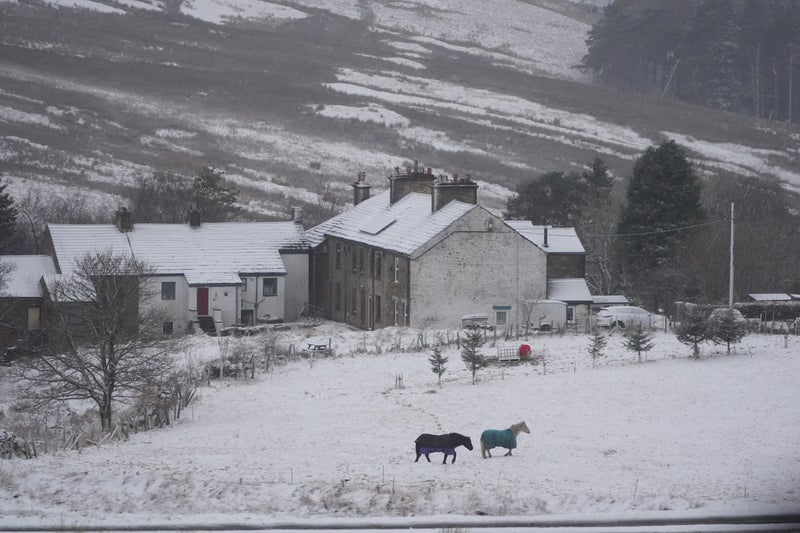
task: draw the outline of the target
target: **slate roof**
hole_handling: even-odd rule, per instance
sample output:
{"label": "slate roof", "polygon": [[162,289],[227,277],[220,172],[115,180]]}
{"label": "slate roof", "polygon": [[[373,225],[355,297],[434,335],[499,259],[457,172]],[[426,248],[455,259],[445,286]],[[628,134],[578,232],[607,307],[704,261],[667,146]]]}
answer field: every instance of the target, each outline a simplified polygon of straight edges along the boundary
{"label": "slate roof", "polygon": [[748,295],[752,300],[757,301],[788,301],[792,299],[790,295],[786,293],[754,293]]}
{"label": "slate roof", "polygon": [[40,281],[43,276],[55,274],[56,270],[52,257],[45,255],[12,255],[0,257],[0,262],[13,265],[13,269],[8,273],[5,280],[6,286],[0,290],[0,297],[29,298],[39,298],[43,296]]}
{"label": "slate roof", "polygon": [[592,297],[584,278],[565,278],[561,279],[552,279],[547,281],[547,298],[553,300],[558,300],[568,302],[592,302]]}
{"label": "slate roof", "polygon": [[115,225],[76,225],[54,224],[48,225],[59,267],[63,275],[71,272],[76,260],[89,253],[111,251],[117,254],[132,254],[138,259],[147,262],[160,275],[184,275],[190,285],[235,285],[241,283],[240,274],[286,275],[285,266],[280,256],[280,251],[309,251],[302,225],[291,221],[281,222],[243,222],[205,223],[195,229],[186,224],[135,224],[132,231],[123,233]]}
{"label": "slate roof", "polygon": [[435,212],[431,211],[431,195],[411,192],[393,204],[389,204],[390,190],[381,193],[361,202],[347,211],[308,230],[307,236],[311,246],[318,246],[327,236],[339,238],[406,255],[411,254],[453,223],[478,206],[454,200]]}
{"label": "slate roof", "polygon": [[623,295],[592,295],[592,303],[600,305],[621,305],[628,304],[629,300]]}
{"label": "slate roof", "polygon": [[[573,227],[554,227],[539,225],[533,225],[530,221],[520,220],[506,220],[505,223],[546,253],[585,253],[585,250]],[[548,242],[548,246],[544,247],[544,229],[547,228]]]}

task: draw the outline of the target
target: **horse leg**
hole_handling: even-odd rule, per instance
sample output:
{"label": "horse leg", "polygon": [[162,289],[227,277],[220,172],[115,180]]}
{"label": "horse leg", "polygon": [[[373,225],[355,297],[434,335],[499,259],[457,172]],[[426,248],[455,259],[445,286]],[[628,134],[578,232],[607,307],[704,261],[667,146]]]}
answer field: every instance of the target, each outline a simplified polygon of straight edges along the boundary
{"label": "horse leg", "polygon": [[510,448],[507,453],[503,455],[506,456],[510,456],[512,455],[512,451]]}
{"label": "horse leg", "polygon": [[431,461],[429,457],[429,454],[427,453],[425,453],[425,456],[428,462],[432,462]]}
{"label": "horse leg", "polygon": [[419,459],[422,454],[421,453],[417,453],[416,457],[415,462],[418,462]]}
{"label": "horse leg", "polygon": [[480,444],[481,442],[481,448],[482,458],[486,459],[486,451],[487,451],[483,440],[481,438]]}

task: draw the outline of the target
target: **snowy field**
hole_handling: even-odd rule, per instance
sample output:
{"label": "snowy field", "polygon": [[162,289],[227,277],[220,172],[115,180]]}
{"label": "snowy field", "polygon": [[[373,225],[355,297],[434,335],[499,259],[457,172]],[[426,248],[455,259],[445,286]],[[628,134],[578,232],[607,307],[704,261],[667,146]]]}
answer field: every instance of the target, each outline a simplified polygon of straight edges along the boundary
{"label": "snowy field", "polygon": [[[0,462],[0,523],[6,527],[49,524],[218,523],[233,519],[252,524],[299,518],[318,520],[331,518],[525,516],[631,516],[652,513],[756,513],[800,510],[800,337],[748,335],[731,356],[721,347],[704,345],[698,361],[671,334],[659,333],[644,363],[622,347],[622,337],[614,334],[595,368],[588,354],[589,337],[582,335],[532,337],[529,343],[548,365],[493,366],[479,371],[475,385],[454,346],[443,352],[449,359],[441,389],[428,363],[429,352],[394,352],[389,345],[409,346],[416,333],[399,328],[367,333],[327,324],[317,329],[297,329],[279,334],[279,344],[332,343],[335,358],[291,360],[252,380],[215,382],[201,388],[197,399],[172,426],[134,435],[128,440],[34,459]],[[459,448],[456,463],[443,465],[441,453],[415,464],[414,439],[424,433],[460,432],[473,438],[474,451]],[[486,428],[502,429],[525,419],[529,428],[511,457],[480,458],[479,435]],[[209,359],[220,356],[216,340],[199,336],[188,339],[182,352]],[[233,340],[259,345],[258,337]],[[482,350],[488,356],[495,350],[486,344]]]}

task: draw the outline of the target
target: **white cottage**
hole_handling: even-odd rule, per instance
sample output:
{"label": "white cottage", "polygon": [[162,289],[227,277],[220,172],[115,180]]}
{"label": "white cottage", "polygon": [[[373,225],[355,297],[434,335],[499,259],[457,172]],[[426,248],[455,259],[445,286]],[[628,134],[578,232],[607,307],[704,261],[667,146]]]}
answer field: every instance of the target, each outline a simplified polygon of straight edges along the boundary
{"label": "white cottage", "polygon": [[239,222],[176,224],[132,224],[126,210],[118,212],[118,224],[91,224],[81,225],[51,224],[47,226],[46,242],[59,274],[68,276],[78,260],[88,254],[107,251],[134,256],[154,269],[158,295],[145,305],[158,306],[167,314],[162,328],[165,334],[188,331],[197,324],[210,333],[234,324],[252,325],[264,321],[294,321],[301,314],[308,302],[308,248],[302,224],[302,210],[295,208],[292,222]]}

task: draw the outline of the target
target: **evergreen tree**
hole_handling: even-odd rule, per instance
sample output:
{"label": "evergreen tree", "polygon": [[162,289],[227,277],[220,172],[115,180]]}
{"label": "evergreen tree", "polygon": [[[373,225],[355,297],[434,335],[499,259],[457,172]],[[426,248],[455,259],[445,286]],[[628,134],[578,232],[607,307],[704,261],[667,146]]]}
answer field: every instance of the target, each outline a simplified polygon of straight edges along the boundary
{"label": "evergreen tree", "polygon": [[448,361],[448,357],[443,357],[441,349],[441,345],[437,343],[433,348],[433,353],[429,360],[432,370],[438,376],[438,383],[441,388],[441,379],[446,369],[445,366]]}
{"label": "evergreen tree", "polygon": [[8,184],[0,181],[0,255],[7,253],[11,250],[16,226],[16,222],[18,214],[18,210],[12,197],[6,191]]}
{"label": "evergreen tree", "polygon": [[204,167],[201,171],[199,176],[195,178],[192,186],[193,200],[201,215],[203,221],[210,222],[226,221],[235,217],[239,210],[236,204],[238,192],[236,188],[223,186],[223,171],[212,167]]}
{"label": "evergreen tree", "polygon": [[604,350],[607,344],[607,338],[598,330],[594,330],[590,339],[590,343],[588,351],[592,359],[593,367],[595,367],[597,362],[598,357],[604,356]]}
{"label": "evergreen tree", "polygon": [[689,308],[681,314],[679,323],[675,330],[677,338],[681,343],[692,346],[694,358],[699,358],[699,344],[709,339],[709,333],[708,320],[703,311],[698,308]]}
{"label": "evergreen tree", "polygon": [[508,200],[505,214],[505,218],[530,220],[534,225],[575,226],[585,221],[587,207],[604,201],[611,190],[613,179],[609,174],[605,163],[601,158],[597,158],[588,165],[588,169],[580,173],[549,172],[517,187],[517,194]]}
{"label": "evergreen tree", "polygon": [[511,198],[507,204],[506,218],[528,219],[534,224],[562,226],[572,226],[580,213],[580,208],[584,202],[586,186],[577,173],[548,172],[533,180],[518,187],[516,196]]}
{"label": "evergreen tree", "polygon": [[[622,260],[625,267],[629,268],[635,291],[652,298],[652,307],[657,309],[661,299],[669,297],[662,294],[663,289],[670,286],[670,280],[663,274],[657,276],[657,271],[668,266],[676,245],[690,234],[681,231],[703,222],[705,215],[700,199],[701,186],[687,157],[674,140],[670,140],[657,147],[649,147],[634,164],[633,175],[627,189],[627,203],[622,211],[618,231],[622,240]],[[659,280],[666,283],[657,284]]]}
{"label": "evergreen tree", "polygon": [[740,317],[735,313],[733,309],[727,309],[726,312],[720,313],[719,316],[709,323],[710,336],[712,341],[717,344],[726,344],[727,348],[727,354],[730,354],[731,344],[740,342],[743,337],[747,334],[746,322],[741,321]]}
{"label": "evergreen tree", "polygon": [[652,336],[649,332],[645,331],[641,325],[638,325],[626,334],[625,348],[629,350],[637,353],[638,358],[638,362],[641,362],[641,352],[649,352],[653,347]]}
{"label": "evergreen tree", "polygon": [[582,62],[583,69],[594,73],[600,80],[620,88],[674,96],[684,101],[796,123],[800,118],[800,86],[797,82],[797,57],[800,46],[800,2],[781,0],[615,0],[605,8],[603,15],[590,31],[587,41],[587,53]]}
{"label": "evergreen tree", "polygon": [[483,337],[480,331],[476,330],[467,332],[465,340],[462,344],[461,353],[461,357],[463,361],[472,374],[472,380],[474,384],[477,379],[477,371],[488,366],[488,359],[478,350],[483,343]]}

